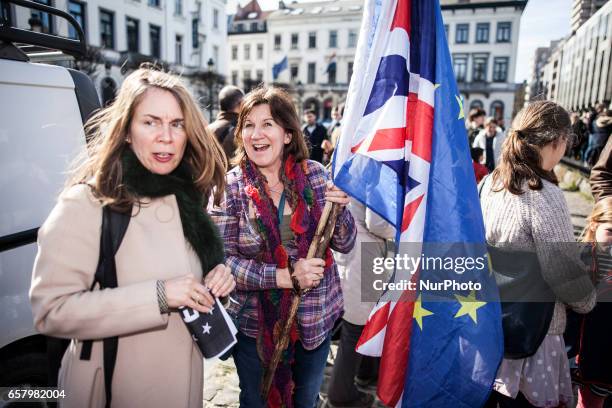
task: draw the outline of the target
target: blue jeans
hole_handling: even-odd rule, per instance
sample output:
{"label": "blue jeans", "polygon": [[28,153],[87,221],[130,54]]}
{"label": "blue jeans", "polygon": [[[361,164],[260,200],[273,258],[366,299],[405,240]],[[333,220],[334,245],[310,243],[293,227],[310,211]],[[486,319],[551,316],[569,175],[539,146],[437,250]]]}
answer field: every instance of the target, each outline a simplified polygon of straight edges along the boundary
{"label": "blue jeans", "polygon": [[[293,368],[293,380],[295,384],[293,403],[295,408],[315,408],[318,400],[318,395],[323,379],[323,373],[326,363],[332,338],[328,336],[320,346],[313,350],[305,350],[299,341],[296,345],[295,354],[295,362]],[[264,408],[265,404],[260,397],[260,389],[263,371],[256,347],[256,339],[247,336],[239,332],[237,336],[237,342],[233,350],[233,357],[239,378],[240,394],[240,407],[249,408]]]}

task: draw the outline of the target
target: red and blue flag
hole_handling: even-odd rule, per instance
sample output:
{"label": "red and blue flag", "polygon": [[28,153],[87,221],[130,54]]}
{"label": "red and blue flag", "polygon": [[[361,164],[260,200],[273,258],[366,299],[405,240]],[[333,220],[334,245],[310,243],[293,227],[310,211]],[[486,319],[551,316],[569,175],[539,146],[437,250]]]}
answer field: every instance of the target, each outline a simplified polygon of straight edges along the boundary
{"label": "red and blue flag", "polygon": [[[397,243],[421,244],[417,252],[427,256],[428,244],[445,243],[453,247],[453,257],[486,257],[484,228],[464,122],[463,102],[457,89],[438,0],[366,0],[354,71],[349,89],[343,126],[333,163],[334,183],[395,226]],[[400,299],[380,301],[374,309],[358,344],[358,350],[361,354],[382,356],[377,396],[388,406],[415,407],[480,407],[486,401],[503,354],[503,339],[499,306],[494,282],[486,267],[482,270],[462,273],[461,280],[474,279],[482,283],[483,291],[455,292],[444,301],[431,300],[422,293],[405,291]],[[435,271],[421,270],[413,276],[413,280],[432,279]]]}

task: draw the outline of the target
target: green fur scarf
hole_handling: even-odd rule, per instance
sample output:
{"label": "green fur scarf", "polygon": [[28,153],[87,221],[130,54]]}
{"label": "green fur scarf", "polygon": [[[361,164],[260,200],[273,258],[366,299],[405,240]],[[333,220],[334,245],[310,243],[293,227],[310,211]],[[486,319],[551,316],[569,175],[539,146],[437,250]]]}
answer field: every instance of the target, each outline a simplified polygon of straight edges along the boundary
{"label": "green fur scarf", "polygon": [[156,198],[171,195],[175,195],[178,205],[184,236],[198,255],[204,276],[216,265],[224,262],[224,247],[216,226],[206,212],[206,199],[194,184],[192,172],[189,165],[183,160],[173,172],[167,175],[160,175],[152,173],[141,164],[131,148],[127,148],[122,155],[123,175],[122,182],[131,193],[139,197]]}

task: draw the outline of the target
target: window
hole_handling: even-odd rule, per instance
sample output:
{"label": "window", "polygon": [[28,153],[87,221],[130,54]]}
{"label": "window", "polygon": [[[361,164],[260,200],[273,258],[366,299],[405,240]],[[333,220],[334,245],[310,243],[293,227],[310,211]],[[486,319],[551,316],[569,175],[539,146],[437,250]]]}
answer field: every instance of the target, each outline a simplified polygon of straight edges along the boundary
{"label": "window", "polygon": [[231,76],[232,85],[237,86],[238,84],[238,71],[232,71]]}
{"label": "window", "polygon": [[244,59],[246,60],[250,60],[250,44],[245,44],[244,47]]}
{"label": "window", "polygon": [[233,45],[231,48],[231,56],[232,60],[237,60],[238,58],[238,47],[237,45]]}
{"label": "window", "polygon": [[493,82],[507,82],[508,73],[509,57],[494,57],[493,78]]}
{"label": "window", "polygon": [[449,26],[450,25],[446,24],[444,26],[445,35],[448,41]]}
{"label": "window", "polygon": [[357,34],[356,30],[352,29],[350,29],[348,35],[348,46],[349,48],[353,48],[356,47],[357,39]]}
{"label": "window", "polygon": [[180,35],[176,35],[175,38],[175,60],[177,65],[182,65],[183,45],[183,37]]}
{"label": "window", "polygon": [[258,83],[264,82],[263,81],[263,70],[257,70],[256,73],[256,79]]}
{"label": "window", "polygon": [[468,43],[469,35],[469,24],[457,24],[456,29],[456,34],[455,43],[458,44]]}
{"label": "window", "polygon": [[[31,15],[32,19],[36,19],[40,22],[41,28],[41,33],[54,34],[53,25],[53,18],[48,13],[34,10],[32,10]],[[51,0],[35,0],[36,3],[52,6]]]}
{"label": "window", "polygon": [[219,10],[217,9],[213,9],[213,27],[214,29],[218,29],[219,27]]}
{"label": "window", "polygon": [[511,22],[499,22],[497,25],[497,29],[496,40],[498,43],[503,42],[510,42],[511,40]]}
{"label": "window", "polygon": [[453,68],[457,82],[465,82],[467,74],[467,56],[463,55],[453,55]]}
{"label": "window", "polygon": [[470,110],[479,108],[482,109],[484,108],[484,105],[482,101],[478,99],[476,99],[471,101],[469,106],[470,108]]}
{"label": "window", "polygon": [[337,31],[335,30],[331,30],[329,33],[329,48],[337,48]]}
{"label": "window", "polygon": [[328,75],[328,83],[331,84],[335,84],[336,82],[337,65],[334,63],[330,64],[329,64],[327,73]]}
{"label": "window", "polygon": [[150,55],[155,58],[161,58],[161,27],[153,25],[149,25],[150,48]]}
{"label": "window", "polygon": [[472,82],[485,82],[487,79],[487,64],[488,56],[483,56],[477,55],[473,57],[473,63]]}
{"label": "window", "polygon": [[101,45],[106,48],[114,49],[114,13],[112,12],[100,9],[100,23]]}
{"label": "window", "polygon": [[196,17],[192,19],[192,44],[194,49],[200,48],[199,47],[199,32],[198,34],[199,19],[200,18]]}
{"label": "window", "polygon": [[312,48],[316,48],[316,32],[309,32],[308,37],[308,47],[312,49]]}
{"label": "window", "polygon": [[478,23],[476,26],[476,43],[488,43],[489,41],[489,34],[490,24],[488,23]]}
{"label": "window", "polygon": [[[83,30],[86,33],[85,18],[85,4],[74,0],[69,0],[68,5],[68,12],[75,18]],[[68,23],[69,37],[73,39],[77,39],[78,37],[77,32],[70,23],[69,25]]]}
{"label": "window", "polygon": [[175,5],[174,10],[174,15],[178,16],[182,16],[183,14],[183,0],[175,0],[174,5]]}
{"label": "window", "polygon": [[251,74],[250,70],[244,70],[243,73],[243,80],[245,81],[249,81],[251,78]]}
{"label": "window", "polygon": [[262,60],[263,58],[263,44],[257,44],[257,58],[258,60]]}
{"label": "window", "polygon": [[315,83],[316,79],[315,77],[316,71],[316,63],[308,63],[308,72],[307,83],[311,84]]}
{"label": "window", "polygon": [[274,49],[277,50],[281,50],[281,35],[279,34],[275,34],[274,39]]}
{"label": "window", "polygon": [[291,49],[298,49],[299,35],[298,33],[292,33],[291,36]]}
{"label": "window", "polygon": [[250,30],[253,32],[256,32],[258,29],[258,24],[257,22],[253,22],[252,24],[251,22],[251,26]]}
{"label": "window", "polygon": [[296,64],[292,64],[290,68],[291,81],[293,82],[296,80],[297,80],[299,72],[299,66]]}
{"label": "window", "polygon": [[127,44],[127,51],[136,53],[139,52],[139,21],[136,19],[130,17],[126,17]]}
{"label": "window", "polygon": [[149,6],[154,7],[161,8],[161,0],[148,0],[148,4]]}
{"label": "window", "polygon": [[347,83],[350,83],[353,72],[353,64],[355,64],[351,61],[352,62],[348,62],[347,73],[348,71],[347,79]]}
{"label": "window", "polygon": [[504,104],[502,101],[496,100],[491,103],[490,112],[491,116],[493,116],[498,121],[504,118]]}

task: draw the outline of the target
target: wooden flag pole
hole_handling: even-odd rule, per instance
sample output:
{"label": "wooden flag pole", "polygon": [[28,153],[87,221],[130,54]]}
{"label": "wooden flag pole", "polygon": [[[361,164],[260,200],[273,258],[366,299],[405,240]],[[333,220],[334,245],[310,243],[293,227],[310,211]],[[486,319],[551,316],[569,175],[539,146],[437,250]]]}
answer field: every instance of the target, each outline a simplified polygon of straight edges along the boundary
{"label": "wooden flag pole", "polygon": [[[296,318],[301,296],[308,292],[309,288],[294,294],[288,316],[277,341],[273,355],[269,365],[265,370],[261,391],[262,399],[266,402],[275,372],[283,352],[287,347],[289,342],[290,332]],[[339,204],[327,201],[324,208],[308,252],[306,259],[317,258],[322,258],[332,238],[337,218],[342,208]]]}

